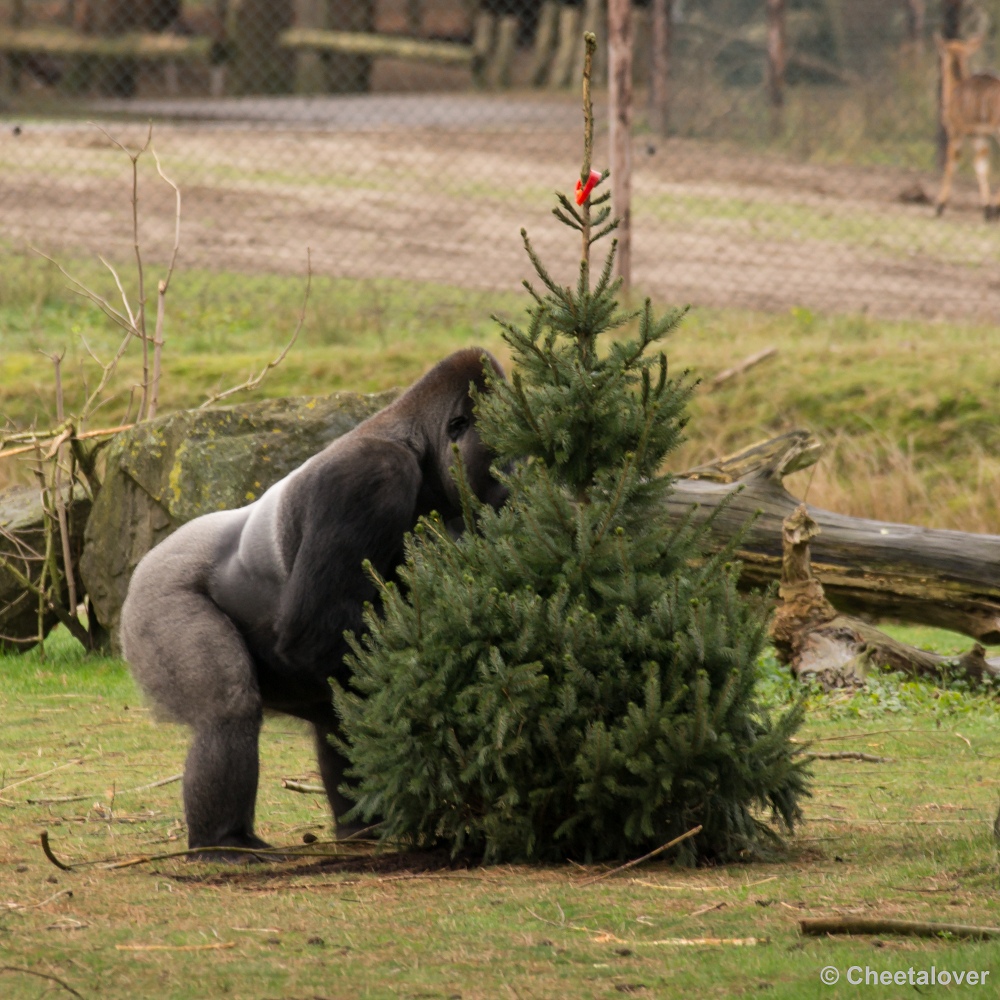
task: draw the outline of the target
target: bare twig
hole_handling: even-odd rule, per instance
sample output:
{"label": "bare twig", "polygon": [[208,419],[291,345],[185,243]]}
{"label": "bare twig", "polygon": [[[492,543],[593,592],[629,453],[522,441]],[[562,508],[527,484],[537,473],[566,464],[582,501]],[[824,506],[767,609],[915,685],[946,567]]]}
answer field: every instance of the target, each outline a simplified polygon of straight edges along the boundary
{"label": "bare twig", "polygon": [[7,909],[13,911],[20,911],[42,907],[62,896],[73,897],[73,890],[62,889],[43,900],[34,903],[26,904],[22,904],[10,902],[3,904]]}
{"label": "bare twig", "polygon": [[[75,575],[71,550],[69,527],[67,512],[67,498],[63,495],[62,482],[62,469],[64,445],[73,432],[71,426],[57,437],[50,452],[54,451],[55,463],[53,474],[53,490],[65,577],[67,582],[68,604],[69,613],[75,617],[78,603],[77,599]],[[47,355],[54,364],[57,420],[61,426],[65,420],[63,391],[61,373],[61,365],[65,352]],[[70,476],[69,493],[69,501],[72,501],[73,480]]]}
{"label": "bare twig", "polygon": [[578,884],[582,886],[591,884],[615,874],[625,871],[657,856],[669,849],[676,846],[699,833],[703,829],[702,825],[698,825],[680,836],[673,839],[641,857],[628,862],[615,868],[584,880]]}
{"label": "bare twig", "polygon": [[158,409],[159,389],[162,373],[162,362],[163,334],[165,315],[165,300],[175,267],[180,244],[181,218],[181,193],[179,188],[164,172],[155,148],[151,148],[159,175],[175,192],[175,234],[174,243],[166,276],[158,282],[157,311],[153,342],[154,347],[152,379],[146,416],[150,420],[155,418]]}
{"label": "bare twig", "polygon": [[860,752],[850,751],[842,751],[840,752],[830,752],[822,753],[816,752],[803,754],[802,757],[808,760],[854,760],[872,763],[889,763],[894,760],[891,758],[878,756]]}
{"label": "bare twig", "polygon": [[146,945],[141,944],[135,945],[116,945],[116,950],[123,951],[178,951],[185,952],[229,949],[236,946],[236,942],[222,942],[217,943],[198,945],[186,945],[182,946],[150,944]]}
{"label": "bare twig", "polygon": [[0,973],[13,972],[34,976],[51,981],[56,983],[74,996],[84,1000],[81,994],[61,979],[55,976],[20,967],[10,966],[0,966]]}
{"label": "bare twig", "polygon": [[[144,791],[163,786],[179,781],[183,778],[183,774],[179,773],[164,779],[130,789],[116,790],[116,796],[120,796]],[[50,804],[74,802],[95,798],[95,793],[87,794],[34,799],[30,798],[26,800],[29,804]]]}
{"label": "bare twig", "polygon": [[[81,623],[68,612],[52,595],[46,585],[46,579],[50,561],[48,553],[43,561],[40,577],[37,582],[19,571],[4,557],[0,556],[0,567],[8,572],[22,588],[38,597],[40,610],[40,626],[39,641],[44,638],[44,630],[41,626],[41,620],[44,616],[44,609],[49,609],[76,639],[86,646],[87,642],[87,634]],[[51,539],[50,533],[46,532],[47,538]]]}
{"label": "bare twig", "polygon": [[297,324],[290,340],[278,356],[264,367],[257,376],[251,375],[244,383],[214,395],[207,399],[200,405],[199,409],[208,407],[221,400],[242,391],[250,391],[258,388],[269,371],[281,364],[296,342],[304,323],[311,287],[312,274],[311,263],[311,250],[307,249],[307,277],[303,300]]}
{"label": "bare twig", "polygon": [[730,379],[745,372],[756,365],[777,354],[777,348],[771,346],[749,356],[737,364],[718,373],[709,384],[710,389],[714,390]]}
{"label": "bare twig", "polygon": [[[149,374],[149,339],[147,335],[145,317],[146,309],[145,280],[139,232],[138,197],[138,161],[151,145],[154,124],[150,120],[146,139],[142,146],[133,152],[94,121],[90,123],[99,129],[105,136],[128,156],[132,165],[132,200],[133,245],[137,271],[138,291],[137,309],[133,318],[126,300],[126,306],[132,319],[135,332],[142,342],[143,397],[140,407],[140,420],[145,415],[148,398]],[[115,272],[111,267],[120,291],[121,285]],[[123,300],[127,297],[122,290]]]}
{"label": "bare twig", "polygon": [[57,859],[51,849],[49,841],[48,831],[47,830],[40,833],[40,842],[43,852],[46,857],[53,865],[61,870],[69,872],[73,870],[73,866],[67,865]]}
{"label": "bare twig", "polygon": [[3,790],[5,793],[16,787],[32,782],[64,768],[76,765],[81,763],[87,758],[77,758],[29,777],[5,786]]}
{"label": "bare twig", "polygon": [[[103,436],[110,436],[126,430],[132,429],[135,425],[131,422],[113,427],[97,429],[73,434],[68,440],[73,441],[80,441]],[[5,458],[34,451],[36,445],[33,443],[16,449],[6,450],[0,450],[0,458]],[[65,433],[65,428],[47,431],[39,431],[32,441],[47,440]],[[4,440],[15,440],[14,436]],[[17,435],[17,439],[23,439],[21,435]]]}

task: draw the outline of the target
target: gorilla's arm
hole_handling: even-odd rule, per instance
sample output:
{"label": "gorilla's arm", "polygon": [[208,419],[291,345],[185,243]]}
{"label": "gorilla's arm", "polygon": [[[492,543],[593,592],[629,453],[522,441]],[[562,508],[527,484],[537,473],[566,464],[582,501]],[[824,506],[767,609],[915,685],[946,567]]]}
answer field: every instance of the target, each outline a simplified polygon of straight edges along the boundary
{"label": "gorilla's arm", "polygon": [[423,474],[412,451],[397,443],[368,439],[363,451],[331,455],[329,461],[318,463],[296,478],[290,500],[300,531],[289,576],[282,593],[275,625],[275,652],[286,663],[305,668],[320,668],[326,675],[335,671],[345,650],[343,631],[361,629],[363,603],[372,599],[376,590],[361,565],[367,558],[381,576],[389,576],[402,559],[404,534],[413,527]]}

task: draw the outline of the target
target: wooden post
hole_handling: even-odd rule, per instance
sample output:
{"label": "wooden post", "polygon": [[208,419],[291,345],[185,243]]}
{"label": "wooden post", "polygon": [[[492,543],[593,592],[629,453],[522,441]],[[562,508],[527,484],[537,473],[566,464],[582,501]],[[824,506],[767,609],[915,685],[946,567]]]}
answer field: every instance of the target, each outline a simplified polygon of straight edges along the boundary
{"label": "wooden post", "polygon": [[519,19],[515,16],[506,15],[500,18],[497,26],[495,47],[488,65],[486,76],[488,86],[495,89],[509,87],[511,80],[511,72],[519,29]]}
{"label": "wooden post", "polygon": [[632,73],[633,89],[644,86],[648,86],[651,75],[652,46],[651,41],[651,13],[649,9],[634,6],[632,13],[633,58]]}
{"label": "wooden post", "polygon": [[617,232],[618,245],[617,274],[622,280],[625,293],[629,291],[631,276],[631,230],[630,225],[631,169],[632,81],[632,52],[633,48],[631,0],[609,0],[608,17],[608,58],[609,74],[608,95],[610,122],[610,163],[613,213],[620,220]]}
{"label": "wooden post", "polygon": [[495,39],[497,22],[496,16],[484,10],[480,10],[474,19],[472,73],[474,84],[481,87],[486,85],[486,74]]}
{"label": "wooden post", "polygon": [[[327,88],[327,70],[324,64],[324,57],[319,52],[306,50],[295,53],[295,89],[297,93],[315,94],[324,92]],[[326,0],[295,0],[295,26],[301,28],[323,29],[328,27],[326,20]]]}
{"label": "wooden post", "polygon": [[672,40],[672,26],[673,0],[652,0],[652,24],[651,28],[652,42],[649,119],[651,129],[657,134],[664,136],[668,135],[670,97],[669,82]]}
{"label": "wooden post", "polygon": [[278,40],[280,32],[290,27],[293,19],[293,0],[240,0],[231,5],[232,30],[230,34],[233,45],[232,86],[236,94],[274,94],[289,93],[294,90],[294,54],[280,47]]}
{"label": "wooden post", "polygon": [[771,105],[777,113],[784,104],[784,91],[786,60],[786,0],[766,0],[767,20],[767,72],[766,76],[768,97]]}

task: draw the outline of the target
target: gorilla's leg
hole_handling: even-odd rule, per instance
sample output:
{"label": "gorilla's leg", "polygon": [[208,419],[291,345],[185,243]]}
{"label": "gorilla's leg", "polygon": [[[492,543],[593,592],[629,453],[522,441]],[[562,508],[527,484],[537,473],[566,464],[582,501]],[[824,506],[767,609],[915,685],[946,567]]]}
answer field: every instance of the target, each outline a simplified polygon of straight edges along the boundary
{"label": "gorilla's leg", "polygon": [[[189,847],[267,847],[267,843],[254,835],[254,816],[259,770],[258,743],[262,715],[258,712],[255,716],[217,719],[196,728],[185,766],[183,793],[188,829]],[[232,852],[203,852],[199,859],[242,861],[253,860],[253,856]]]}
{"label": "gorilla's leg", "polygon": [[[136,679],[160,712],[191,727],[194,737],[186,763],[183,792],[190,847],[234,847],[257,848],[267,845],[252,832],[258,777],[258,739],[262,718],[262,701],[253,660],[237,627],[204,593],[205,553],[211,551],[200,535],[212,533],[210,518],[204,518],[204,529],[192,521],[144,559],[133,576],[121,620],[122,643]],[[209,857],[247,861],[249,856],[222,852]]]}
{"label": "gorilla's leg", "polygon": [[352,801],[343,795],[339,789],[343,782],[344,773],[349,764],[346,758],[330,743],[328,738],[332,731],[329,727],[318,724],[314,726],[319,769],[335,821],[337,838],[344,839],[353,836],[368,828],[368,824],[359,822],[343,823],[342,818],[353,805]]}

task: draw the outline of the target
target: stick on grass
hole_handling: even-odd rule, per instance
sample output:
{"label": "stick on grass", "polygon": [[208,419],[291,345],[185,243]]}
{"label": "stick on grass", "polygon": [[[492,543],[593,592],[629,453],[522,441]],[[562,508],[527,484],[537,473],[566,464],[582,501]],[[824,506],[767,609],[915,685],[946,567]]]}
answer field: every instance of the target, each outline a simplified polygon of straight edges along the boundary
{"label": "stick on grass", "polygon": [[984,940],[1000,938],[1000,928],[969,925],[886,919],[845,917],[841,918],[805,918],[800,921],[801,932],[807,935],[858,934],[862,935],[883,934],[923,937],[933,937],[946,936]]}
{"label": "stick on grass", "polygon": [[584,880],[578,884],[582,886],[591,884],[615,874],[625,871],[657,856],[669,849],[698,834],[703,828],[701,824],[655,849],[647,854],[608,871]]}

